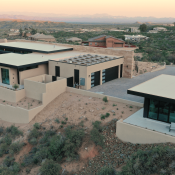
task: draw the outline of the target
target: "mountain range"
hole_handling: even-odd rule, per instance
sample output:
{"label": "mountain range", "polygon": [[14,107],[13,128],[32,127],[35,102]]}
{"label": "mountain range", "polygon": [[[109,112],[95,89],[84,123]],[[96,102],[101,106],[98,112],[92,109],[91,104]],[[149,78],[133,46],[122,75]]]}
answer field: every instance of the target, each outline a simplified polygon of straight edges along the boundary
{"label": "mountain range", "polygon": [[6,13],[0,12],[0,17],[1,21],[15,20],[21,20],[44,21],[63,22],[70,22],[89,23],[134,23],[137,21],[141,22],[139,23],[144,23],[149,21],[149,23],[173,23],[175,22],[175,18],[169,17],[164,18],[148,17],[142,17],[140,16],[136,17],[116,16],[112,16],[107,14],[103,14],[85,15],[68,15],[62,14],[42,13],[29,13],[31,12],[25,13],[18,13],[10,12]]}

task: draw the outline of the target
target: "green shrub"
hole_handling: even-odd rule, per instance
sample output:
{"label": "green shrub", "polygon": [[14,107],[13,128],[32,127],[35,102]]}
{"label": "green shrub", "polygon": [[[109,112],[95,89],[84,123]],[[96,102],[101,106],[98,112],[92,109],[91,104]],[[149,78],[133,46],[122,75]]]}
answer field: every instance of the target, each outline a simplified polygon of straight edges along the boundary
{"label": "green shrub", "polygon": [[65,140],[62,136],[58,135],[59,136],[53,136],[50,141],[49,143],[48,152],[48,157],[49,159],[53,159],[53,160],[57,161],[61,160],[64,155],[63,149],[65,142]]}
{"label": "green shrub", "polygon": [[110,113],[106,113],[105,117],[109,117],[110,115]]}
{"label": "green shrub", "polygon": [[108,102],[108,100],[106,96],[104,98],[103,96],[103,101],[106,102]]}
{"label": "green shrub", "polygon": [[21,149],[23,147],[23,143],[17,142],[13,143],[12,143],[9,148],[10,155],[11,154],[18,153]]}
{"label": "green shrub", "polygon": [[36,163],[41,163],[43,159],[47,158],[48,156],[48,148],[44,147],[44,148],[39,149],[35,154],[33,158],[33,163],[38,164]]}
{"label": "green shrub", "polygon": [[13,87],[15,90],[19,88],[19,85],[18,84],[14,84]]}
{"label": "green shrub", "polygon": [[46,160],[43,164],[39,171],[41,171],[39,172],[43,175],[61,175],[61,169],[62,169],[60,165],[52,160]]}
{"label": "green shrub", "polygon": [[4,131],[4,127],[2,126],[0,126],[0,135],[2,135]]}
{"label": "green shrub", "polygon": [[49,142],[49,139],[56,134],[56,131],[52,130],[49,130],[45,132],[43,137],[39,140],[39,143],[43,144],[44,143]]}
{"label": "green shrub", "polygon": [[91,139],[96,145],[99,145],[103,147],[104,145],[104,141],[103,143],[104,136],[97,130],[99,129],[93,128],[90,133]]}
{"label": "green shrub", "polygon": [[129,108],[133,108],[133,106],[129,106]]}
{"label": "green shrub", "polygon": [[113,108],[115,106],[117,106],[117,104],[113,104]]}
{"label": "green shrub", "polygon": [[41,136],[41,132],[35,128],[33,128],[30,132],[28,136],[28,139],[35,138],[39,138],[37,137]]}
{"label": "green shrub", "polygon": [[94,128],[95,128],[100,132],[102,132],[103,127],[101,126],[101,122],[100,121],[96,121],[92,123],[93,127]]}
{"label": "green shrub", "polygon": [[97,173],[97,175],[117,175],[117,174],[114,168],[110,167],[102,167]]}
{"label": "green shrub", "polygon": [[40,124],[38,123],[36,123],[32,126],[36,129],[40,129]]}
{"label": "green shrub", "polygon": [[2,144],[3,143],[7,143],[5,144],[9,145],[13,142],[12,141],[10,134],[7,134],[6,136],[1,139]]}
{"label": "green shrub", "polygon": [[77,153],[77,147],[78,149],[81,145],[82,144],[82,140],[85,134],[83,129],[77,130],[72,130],[70,126],[66,128],[65,132],[66,138],[65,145],[63,149],[65,153],[65,156],[70,157],[75,157],[75,156]]}
{"label": "green shrub", "polygon": [[15,158],[10,156],[7,156],[3,161],[3,165],[7,166],[8,167],[12,166],[14,164],[15,160]]}
{"label": "green shrub", "polygon": [[101,115],[101,120],[105,119],[106,118],[104,114]]}
{"label": "green shrub", "polygon": [[34,137],[28,140],[28,142],[32,145],[36,145],[38,143],[36,138]]}
{"label": "green shrub", "polygon": [[6,128],[6,132],[12,135],[12,136],[16,136],[23,135],[23,132],[18,129],[18,128],[13,125],[11,126]]}
{"label": "green shrub", "polygon": [[61,121],[61,123],[65,125],[66,124],[68,124],[64,121]]}
{"label": "green shrub", "polygon": [[56,119],[55,120],[56,123],[60,123],[59,119],[58,118]]}

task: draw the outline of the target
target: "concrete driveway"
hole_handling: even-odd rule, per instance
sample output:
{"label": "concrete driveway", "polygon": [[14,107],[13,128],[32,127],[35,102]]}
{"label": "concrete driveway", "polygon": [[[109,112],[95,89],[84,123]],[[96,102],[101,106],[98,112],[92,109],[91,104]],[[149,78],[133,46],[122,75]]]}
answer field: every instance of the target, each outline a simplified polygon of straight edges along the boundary
{"label": "concrete driveway", "polygon": [[162,74],[175,75],[175,66],[166,66],[166,68],[162,70],[154,72],[149,72],[138,76],[131,79],[125,78],[117,79],[106,83],[100,86],[97,86],[89,90],[89,91],[94,92],[104,92],[105,96],[106,95],[112,96],[129,100],[143,103],[145,98],[132,95],[127,94],[127,90],[137,85],[155,77]]}

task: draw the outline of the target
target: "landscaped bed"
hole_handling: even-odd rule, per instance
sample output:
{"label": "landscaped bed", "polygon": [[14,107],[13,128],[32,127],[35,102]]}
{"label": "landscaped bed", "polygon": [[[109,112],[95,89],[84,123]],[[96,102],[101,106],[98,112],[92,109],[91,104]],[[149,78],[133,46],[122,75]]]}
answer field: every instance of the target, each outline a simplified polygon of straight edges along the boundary
{"label": "landscaped bed", "polygon": [[42,102],[37,100],[25,97],[26,98],[21,99],[19,102],[15,103],[0,99],[0,104],[13,106],[14,107],[18,107],[30,110],[31,109],[35,108],[43,104],[42,103]]}

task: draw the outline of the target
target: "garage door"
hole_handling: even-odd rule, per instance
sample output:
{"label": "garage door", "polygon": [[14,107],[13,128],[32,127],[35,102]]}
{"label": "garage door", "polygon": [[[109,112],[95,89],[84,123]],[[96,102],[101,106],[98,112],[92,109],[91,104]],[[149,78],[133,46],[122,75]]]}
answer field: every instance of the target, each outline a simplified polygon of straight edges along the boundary
{"label": "garage door", "polygon": [[91,73],[91,88],[95,86],[100,85],[100,71],[95,72]]}
{"label": "garage door", "polygon": [[118,66],[117,66],[110,68],[106,69],[105,68],[102,72],[102,83],[104,83],[118,78]]}

